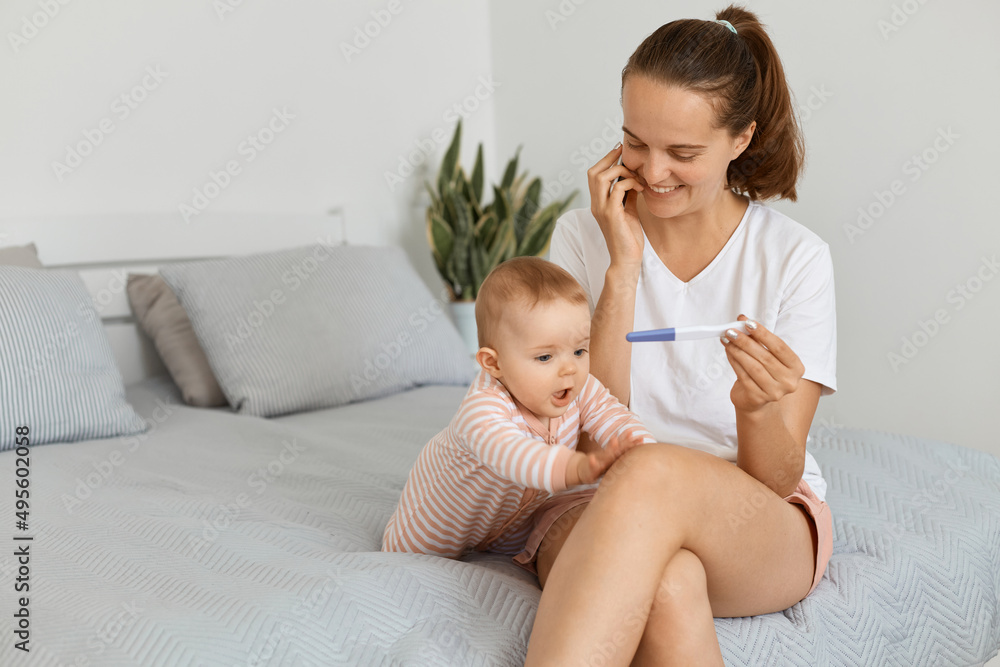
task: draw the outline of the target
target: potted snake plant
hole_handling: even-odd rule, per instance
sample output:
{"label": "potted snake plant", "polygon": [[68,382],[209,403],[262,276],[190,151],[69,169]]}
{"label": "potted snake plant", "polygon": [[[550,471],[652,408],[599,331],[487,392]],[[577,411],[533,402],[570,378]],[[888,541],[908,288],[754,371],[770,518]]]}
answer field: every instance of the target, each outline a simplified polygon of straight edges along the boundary
{"label": "potted snake plant", "polygon": [[539,256],[547,251],[555,222],[576,196],[577,189],[564,199],[541,206],[542,183],[540,178],[528,179],[527,171],[517,175],[520,145],[507,165],[500,184],[492,186],[493,200],[484,203],[483,144],[479,144],[471,176],[467,176],[460,164],[461,121],[459,121],[440,167],[435,184],[425,183],[431,198],[426,214],[427,237],[439,273],[450,291],[452,316],[470,352],[474,354],[478,349],[474,307],[479,288],[491,270],[506,259],[518,256]]}

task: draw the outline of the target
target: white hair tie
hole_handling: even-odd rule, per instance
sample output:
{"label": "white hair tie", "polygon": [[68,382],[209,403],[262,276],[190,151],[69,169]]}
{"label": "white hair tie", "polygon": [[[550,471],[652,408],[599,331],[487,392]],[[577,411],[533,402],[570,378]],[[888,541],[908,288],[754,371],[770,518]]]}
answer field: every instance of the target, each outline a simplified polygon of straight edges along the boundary
{"label": "white hair tie", "polygon": [[717,20],[714,22],[719,23],[724,25],[735,34],[737,32],[736,30],[730,22],[726,20]]}

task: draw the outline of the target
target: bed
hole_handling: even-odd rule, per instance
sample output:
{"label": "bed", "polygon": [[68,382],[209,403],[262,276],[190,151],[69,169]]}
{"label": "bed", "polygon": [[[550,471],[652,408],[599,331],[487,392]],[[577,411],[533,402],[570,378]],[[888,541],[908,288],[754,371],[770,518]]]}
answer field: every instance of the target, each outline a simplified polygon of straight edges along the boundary
{"label": "bed", "polygon": [[[458,560],[379,552],[381,535],[417,454],[428,438],[446,425],[466,390],[456,371],[454,381],[379,385],[378,372],[364,388],[370,397],[262,417],[251,412],[283,409],[249,393],[236,407],[192,407],[128,315],[124,293],[116,293],[100,314],[124,379],[124,400],[145,422],[146,429],[123,435],[30,445],[30,653],[19,650],[10,630],[0,646],[0,664],[37,666],[314,665],[521,665],[540,593],[536,579],[497,554],[479,553]],[[954,444],[819,423],[809,444],[829,485],[827,496],[834,518],[834,550],[827,573],[810,597],[782,613],[715,621],[726,665],[982,665],[1000,649],[1000,459]],[[144,270],[196,260],[189,246],[160,247],[126,260],[94,257],[98,250],[63,250],[64,220],[51,226],[7,224],[7,243],[35,241],[44,262],[83,274],[143,265]],[[264,233],[234,249],[232,233],[203,245],[196,261],[282,247]],[[340,221],[310,219],[295,233],[303,243],[340,228]],[[16,449],[0,452],[0,480],[14,489],[18,466]],[[0,561],[5,580],[12,583],[20,572],[13,538]],[[18,537],[16,507],[5,501],[0,516],[10,538]],[[96,302],[108,281],[84,277]],[[19,610],[15,593],[8,588],[7,609]],[[281,224],[286,247],[292,226]],[[87,262],[67,261],[89,252]]]}

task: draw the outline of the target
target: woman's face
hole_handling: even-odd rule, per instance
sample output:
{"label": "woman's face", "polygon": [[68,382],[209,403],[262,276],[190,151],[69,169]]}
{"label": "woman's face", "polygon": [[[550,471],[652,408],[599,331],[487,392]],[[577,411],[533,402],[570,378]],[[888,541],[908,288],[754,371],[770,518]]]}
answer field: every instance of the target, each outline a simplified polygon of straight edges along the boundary
{"label": "woman's face", "polygon": [[638,179],[645,189],[639,194],[640,206],[657,218],[671,218],[713,207],[727,190],[726,175],[728,164],[743,151],[750,141],[755,123],[737,138],[730,137],[726,129],[712,129],[713,110],[706,97],[696,92],[655,82],[646,77],[633,75],[626,80],[623,90],[624,133],[623,164],[638,175]]}

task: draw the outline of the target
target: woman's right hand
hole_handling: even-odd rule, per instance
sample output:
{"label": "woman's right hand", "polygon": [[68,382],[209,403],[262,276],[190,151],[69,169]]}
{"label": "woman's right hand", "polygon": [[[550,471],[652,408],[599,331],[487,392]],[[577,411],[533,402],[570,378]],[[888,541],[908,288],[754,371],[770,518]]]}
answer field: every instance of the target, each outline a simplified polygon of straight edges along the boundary
{"label": "woman's right hand", "polygon": [[[617,163],[624,147],[620,143],[588,170],[588,182],[591,198],[591,210],[597,221],[605,238],[611,258],[611,264],[636,268],[641,266],[644,239],[636,208],[636,194],[625,199],[628,190],[639,192],[644,189],[628,168]],[[623,180],[611,185],[619,176],[624,176]],[[622,206],[623,199],[627,204]]]}

